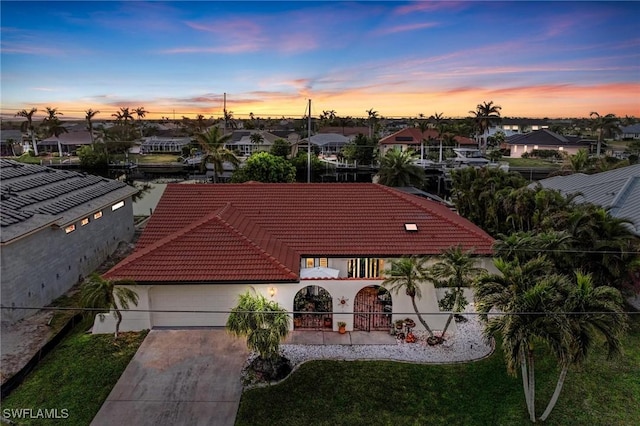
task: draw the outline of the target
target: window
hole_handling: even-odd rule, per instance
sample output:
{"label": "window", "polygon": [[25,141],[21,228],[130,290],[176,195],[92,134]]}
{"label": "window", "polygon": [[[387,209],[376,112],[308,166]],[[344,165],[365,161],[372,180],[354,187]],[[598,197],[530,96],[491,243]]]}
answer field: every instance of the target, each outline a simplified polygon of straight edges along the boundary
{"label": "window", "polygon": [[75,223],[74,225],[70,225],[65,228],[65,233],[67,233],[67,234],[72,232],[75,231],[76,228]]}
{"label": "window", "polygon": [[95,213],[94,213],[93,217],[94,221],[96,219],[98,219],[102,217],[102,213],[103,212],[99,211]]}
{"label": "window", "polygon": [[124,201],[121,201],[115,204],[111,206],[112,211],[114,211],[124,206]]}
{"label": "window", "polygon": [[357,258],[348,260],[348,277],[353,278],[376,278],[380,277],[384,262],[382,259],[368,258]]}
{"label": "window", "polygon": [[304,263],[306,268],[321,267],[328,267],[328,258],[304,258]]}
{"label": "window", "polygon": [[81,219],[81,226],[84,226],[88,224],[89,223],[89,219],[88,217]]}

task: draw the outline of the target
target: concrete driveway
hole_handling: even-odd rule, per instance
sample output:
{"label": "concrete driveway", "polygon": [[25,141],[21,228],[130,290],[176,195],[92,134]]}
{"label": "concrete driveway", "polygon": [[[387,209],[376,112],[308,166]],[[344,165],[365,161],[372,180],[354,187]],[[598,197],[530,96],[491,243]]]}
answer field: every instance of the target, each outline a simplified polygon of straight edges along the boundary
{"label": "concrete driveway", "polygon": [[248,355],[245,341],[229,336],[224,329],[208,329],[153,329],[148,335],[118,381],[91,424],[96,425],[109,425],[126,424],[140,426],[153,425],[234,425],[242,390],[240,374]]}

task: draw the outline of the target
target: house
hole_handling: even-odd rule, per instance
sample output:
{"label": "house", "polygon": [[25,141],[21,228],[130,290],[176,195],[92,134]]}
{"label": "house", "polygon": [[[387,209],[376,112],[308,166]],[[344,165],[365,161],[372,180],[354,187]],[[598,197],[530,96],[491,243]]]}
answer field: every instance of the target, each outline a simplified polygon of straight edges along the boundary
{"label": "house", "polygon": [[564,136],[546,129],[539,130],[524,134],[516,134],[506,138],[504,145],[510,152],[510,158],[519,158],[525,153],[529,153],[534,150],[553,150],[560,151],[569,155],[575,154],[581,149],[589,150],[592,144],[596,144],[596,141],[578,136]]}
{"label": "house", "polygon": [[628,219],[632,221],[635,233],[640,237],[640,164],[638,164],[589,175],[578,173],[566,176],[558,176],[541,180],[537,182],[545,188],[559,190],[563,195],[580,194],[574,201],[579,202],[586,202],[602,206],[609,209],[613,217]]}
{"label": "house", "polygon": [[[139,293],[139,304],[123,315],[122,330],[138,330],[156,327],[224,326],[231,308],[237,304],[238,295],[252,288],[277,302],[294,316],[294,329],[337,329],[337,321],[344,321],[351,330],[390,330],[392,320],[408,317],[413,310],[410,300],[404,293],[393,294],[381,287],[384,273],[394,259],[406,256],[437,256],[446,248],[457,245],[474,250],[479,266],[488,267],[493,241],[489,235],[442,204],[376,184],[268,184],[252,182],[241,184],[213,185],[201,184],[187,185],[169,184],[141,236],[133,253],[106,273],[103,277],[114,280],[131,279],[138,285],[128,287]],[[425,285],[418,303],[422,312],[438,312],[436,292],[432,285]],[[113,316],[96,316],[94,332],[113,332]],[[426,315],[435,329],[442,329],[446,320],[444,315]]]}
{"label": "house", "polygon": [[11,156],[20,155],[24,152],[23,149],[23,133],[19,130],[8,129],[0,131],[0,156]]}
{"label": "house", "polygon": [[152,136],[144,138],[143,142],[140,146],[140,153],[144,154],[157,153],[173,153],[178,154],[182,153],[183,147],[191,145],[191,137],[159,136]]}
{"label": "house", "polygon": [[[435,129],[428,129],[422,133],[418,127],[407,127],[383,138],[379,142],[380,152],[383,157],[389,150],[396,149],[403,151],[410,149],[416,152],[421,153],[424,148],[424,157],[427,157],[426,153],[429,149],[427,141],[438,141],[438,131]],[[477,143],[473,139],[461,136],[454,136],[455,146],[444,146],[444,148],[477,147]]]}
{"label": "house", "polygon": [[2,306],[9,309],[2,309],[2,321],[14,322],[37,311],[17,307],[41,307],[48,304],[97,268],[117,247],[121,241],[132,241],[134,230],[131,196],[138,191],[119,181],[67,170],[60,170],[3,159],[0,162],[0,187],[1,191],[0,220],[1,274]]}
{"label": "house", "polygon": [[620,134],[614,134],[615,140],[640,140],[640,123],[631,125],[620,127]]}
{"label": "house", "polygon": [[74,153],[79,148],[86,145],[91,145],[92,141],[90,132],[87,130],[73,130],[61,134],[58,136],[52,136],[42,140],[37,143],[39,153],[40,152],[56,152],[62,154],[68,153],[69,154]]}
{"label": "house", "polygon": [[[264,151],[269,151],[275,140],[279,139],[283,139],[287,140],[287,137],[278,136],[266,131],[258,130],[237,130],[233,132],[231,141],[224,144],[227,148],[236,152],[242,156],[249,156],[255,152]],[[260,143],[254,143],[251,138],[256,134],[260,136],[262,140]]]}
{"label": "house", "polygon": [[[310,139],[312,146],[317,147],[320,155],[327,156],[336,155],[341,152],[342,148],[350,142],[352,141],[355,136],[351,137],[348,137],[341,134],[333,133],[319,133],[315,135],[312,135]],[[308,142],[309,138],[304,138],[296,145],[295,152],[302,151],[307,152]]]}
{"label": "house", "polygon": [[501,118],[498,123],[493,123],[487,128],[483,134],[476,137],[478,143],[483,143],[490,137],[495,135],[496,133],[501,132],[507,137],[515,135],[520,135],[544,129],[548,129],[552,124],[549,120],[545,119],[517,118]]}

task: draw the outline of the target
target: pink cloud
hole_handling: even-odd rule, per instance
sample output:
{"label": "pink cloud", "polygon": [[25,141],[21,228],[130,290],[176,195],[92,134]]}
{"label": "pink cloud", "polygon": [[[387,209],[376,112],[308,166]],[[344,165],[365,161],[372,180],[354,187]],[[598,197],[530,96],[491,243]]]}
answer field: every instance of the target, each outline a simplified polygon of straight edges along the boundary
{"label": "pink cloud", "polygon": [[469,7],[468,2],[446,1],[421,1],[397,7],[393,13],[397,15],[403,15],[421,12],[430,12],[442,10],[460,10]]}
{"label": "pink cloud", "polygon": [[420,23],[401,25],[387,28],[377,31],[377,34],[383,35],[404,32],[419,30],[421,29],[434,27],[438,25],[438,23],[432,22],[427,22],[423,23]]}

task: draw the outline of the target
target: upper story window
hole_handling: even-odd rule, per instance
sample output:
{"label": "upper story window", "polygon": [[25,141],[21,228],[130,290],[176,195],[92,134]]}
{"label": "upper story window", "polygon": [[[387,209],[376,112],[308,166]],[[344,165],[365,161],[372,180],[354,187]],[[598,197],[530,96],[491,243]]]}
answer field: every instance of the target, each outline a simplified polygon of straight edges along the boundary
{"label": "upper story window", "polygon": [[70,225],[66,227],[65,228],[65,233],[67,233],[67,234],[72,232],[75,231],[76,227],[75,225]]}
{"label": "upper story window", "polygon": [[355,278],[379,278],[384,265],[383,259],[371,258],[356,258],[354,259],[349,259],[348,264],[348,277]]}
{"label": "upper story window", "polygon": [[102,211],[99,211],[93,214],[93,220],[98,219],[102,217]]}
{"label": "upper story window", "polygon": [[115,204],[111,206],[112,211],[114,211],[124,206],[124,201],[121,201]]}
{"label": "upper story window", "polygon": [[328,267],[328,258],[305,258],[304,257],[303,262],[305,268],[324,267]]}
{"label": "upper story window", "polygon": [[88,217],[81,219],[81,226],[84,226],[88,224],[89,223],[89,219]]}

